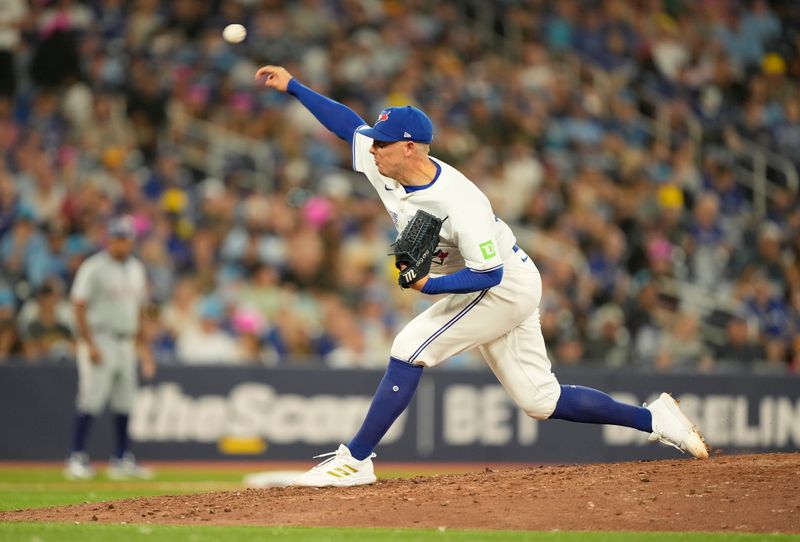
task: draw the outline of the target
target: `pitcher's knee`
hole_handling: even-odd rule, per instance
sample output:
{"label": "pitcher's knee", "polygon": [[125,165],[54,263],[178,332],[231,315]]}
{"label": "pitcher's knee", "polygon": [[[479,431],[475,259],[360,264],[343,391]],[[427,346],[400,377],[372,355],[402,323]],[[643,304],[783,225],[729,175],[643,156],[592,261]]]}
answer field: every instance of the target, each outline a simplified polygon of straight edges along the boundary
{"label": "pitcher's knee", "polygon": [[561,390],[558,382],[554,379],[552,383],[539,388],[536,393],[528,395],[523,399],[518,401],[520,408],[530,417],[537,420],[544,420],[549,418],[555,410],[559,398]]}
{"label": "pitcher's knee", "polygon": [[537,420],[545,420],[549,418],[555,410],[557,399],[553,400],[549,398],[541,397],[536,400],[521,406],[526,415]]}
{"label": "pitcher's knee", "polygon": [[391,357],[408,362],[419,363],[415,360],[410,360],[419,346],[408,333],[404,333],[404,329],[394,339],[390,352]]}
{"label": "pitcher's knee", "polygon": [[403,361],[408,362],[410,355],[406,349],[401,348],[396,345],[393,345],[390,351],[390,357]]}

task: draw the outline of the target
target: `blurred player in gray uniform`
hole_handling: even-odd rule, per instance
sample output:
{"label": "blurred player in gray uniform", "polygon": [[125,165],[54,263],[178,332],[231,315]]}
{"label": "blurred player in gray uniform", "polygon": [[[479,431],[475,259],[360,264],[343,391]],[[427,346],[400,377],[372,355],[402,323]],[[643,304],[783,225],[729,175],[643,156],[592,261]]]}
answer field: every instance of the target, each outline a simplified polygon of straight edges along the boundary
{"label": "blurred player in gray uniform", "polygon": [[78,269],[71,293],[78,331],[76,354],[78,367],[78,391],[71,452],[66,460],[65,477],[72,479],[88,479],[95,475],[86,452],[86,444],[93,420],[109,405],[112,413],[116,441],[108,472],[110,479],[151,478],[152,471],[137,464],[128,449],[128,417],[133,406],[137,388],[137,349],[144,378],[152,378],[155,372],[155,364],[150,352],[139,339],[142,308],[147,299],[145,266],[132,254],[135,240],[135,230],[130,217],[120,217],[110,222],[108,230],[109,240],[106,248],[86,259]]}

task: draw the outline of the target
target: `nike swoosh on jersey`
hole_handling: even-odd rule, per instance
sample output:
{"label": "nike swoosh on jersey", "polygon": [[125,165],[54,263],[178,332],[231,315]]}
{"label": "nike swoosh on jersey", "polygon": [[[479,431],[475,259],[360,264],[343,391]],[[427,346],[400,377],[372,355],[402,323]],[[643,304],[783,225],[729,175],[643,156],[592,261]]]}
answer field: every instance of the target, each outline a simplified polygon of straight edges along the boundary
{"label": "nike swoosh on jersey", "polygon": [[393,191],[394,189],[395,188],[391,188],[385,185],[384,184],[384,189],[388,191]]}

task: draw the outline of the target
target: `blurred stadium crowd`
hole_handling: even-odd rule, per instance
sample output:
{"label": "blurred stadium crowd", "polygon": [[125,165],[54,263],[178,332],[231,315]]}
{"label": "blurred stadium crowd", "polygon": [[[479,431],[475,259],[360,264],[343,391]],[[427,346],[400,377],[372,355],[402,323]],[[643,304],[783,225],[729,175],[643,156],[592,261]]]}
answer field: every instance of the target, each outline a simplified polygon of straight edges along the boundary
{"label": "blurred stadium crowd", "polygon": [[[428,111],[436,127],[432,153],[461,169],[491,197],[498,215],[511,224],[543,273],[542,325],[554,362],[671,372],[746,370],[790,373],[800,370],[800,204],[789,179],[770,169],[772,188],[763,209],[755,204],[758,192],[744,181],[737,151],[750,141],[800,163],[800,11],[796,2],[650,0],[457,2],[373,0],[91,0],[0,0],[0,360],[71,359],[72,316],[67,294],[77,265],[103,244],[108,218],[128,212],[139,230],[138,253],[148,268],[153,293],[145,332],[162,363],[326,363],[334,367],[383,367],[395,330],[431,300],[396,287],[388,246],[397,234],[364,180],[349,171],[350,151],[287,96],[261,89],[252,76],[261,63],[282,64],[310,86],[347,104],[371,123],[383,106],[412,103]],[[225,44],[219,32],[229,21],[244,23],[250,31],[244,44]],[[480,366],[477,356],[469,352],[449,362],[449,367]]]}

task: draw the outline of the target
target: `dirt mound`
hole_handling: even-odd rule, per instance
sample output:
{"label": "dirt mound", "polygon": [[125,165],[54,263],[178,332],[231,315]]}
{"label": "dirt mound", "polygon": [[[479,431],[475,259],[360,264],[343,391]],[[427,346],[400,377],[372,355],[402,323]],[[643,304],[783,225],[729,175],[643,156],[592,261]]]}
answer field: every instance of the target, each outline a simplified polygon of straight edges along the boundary
{"label": "dirt mound", "polygon": [[55,521],[248,525],[278,525],[350,527],[435,528],[537,530],[619,530],[800,532],[800,453],[715,457],[707,461],[684,459],[605,464],[526,467],[517,469],[380,481],[375,485],[344,489],[276,488],[141,498],[43,509],[0,512],[0,521]]}

